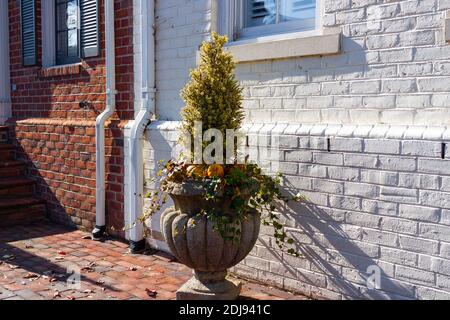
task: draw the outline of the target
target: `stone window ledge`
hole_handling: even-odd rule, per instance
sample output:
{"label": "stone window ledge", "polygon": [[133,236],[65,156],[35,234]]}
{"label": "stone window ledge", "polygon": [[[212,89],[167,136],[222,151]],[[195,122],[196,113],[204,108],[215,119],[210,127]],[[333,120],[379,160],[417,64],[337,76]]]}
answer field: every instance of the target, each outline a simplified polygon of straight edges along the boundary
{"label": "stone window ledge", "polygon": [[333,33],[331,34],[324,34],[300,35],[296,37],[278,37],[274,39],[258,40],[248,41],[236,41],[225,48],[232,53],[236,62],[245,62],[296,57],[320,55],[328,55],[341,53],[341,33]]}
{"label": "stone window ledge", "polygon": [[75,64],[63,65],[50,67],[46,68],[42,68],[39,72],[39,76],[44,78],[51,77],[56,77],[60,76],[73,75],[81,73],[82,68],[82,64],[81,63],[77,63]]}
{"label": "stone window ledge", "polygon": [[29,119],[17,120],[16,119],[15,124],[20,125],[38,125],[61,126],[69,126],[90,127],[94,127],[95,125],[95,120],[70,119],[64,119],[54,118],[56,119],[48,118],[27,118]]}
{"label": "stone window ledge", "polygon": [[[77,119],[72,119],[50,118],[28,118],[26,119],[13,119],[8,122],[12,125],[16,125],[31,126],[36,125],[59,126],[84,127],[95,127],[96,122],[95,120]],[[109,119],[105,123],[105,127],[113,126],[118,128],[125,129],[128,122],[128,120]]]}

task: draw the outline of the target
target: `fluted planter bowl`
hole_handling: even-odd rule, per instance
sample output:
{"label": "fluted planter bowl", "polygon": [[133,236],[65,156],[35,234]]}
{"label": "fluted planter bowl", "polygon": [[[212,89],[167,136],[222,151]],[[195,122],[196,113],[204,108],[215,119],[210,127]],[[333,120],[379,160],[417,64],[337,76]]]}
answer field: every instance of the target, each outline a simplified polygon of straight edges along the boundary
{"label": "fluted planter bowl", "polygon": [[246,257],[253,247],[258,237],[260,226],[260,214],[256,211],[249,214],[239,222],[237,227],[241,230],[239,241],[225,241],[222,237],[214,228],[214,223],[204,215],[198,215],[202,210],[213,208],[222,214],[232,214],[230,207],[231,200],[224,198],[214,201],[204,199],[204,189],[201,182],[193,182],[173,183],[169,186],[169,194],[175,205],[165,210],[161,217],[161,226],[165,240],[174,256],[182,263],[194,270],[194,276],[177,291],[177,300],[228,300],[237,298],[241,289],[241,284],[226,279],[227,269],[237,264]]}

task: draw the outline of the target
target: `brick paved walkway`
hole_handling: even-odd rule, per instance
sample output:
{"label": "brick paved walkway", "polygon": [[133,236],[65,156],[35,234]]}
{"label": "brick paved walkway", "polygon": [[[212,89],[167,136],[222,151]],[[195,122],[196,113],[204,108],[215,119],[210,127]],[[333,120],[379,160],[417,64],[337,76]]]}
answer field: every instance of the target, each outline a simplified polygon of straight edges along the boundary
{"label": "brick paved walkway", "polygon": [[[104,242],[90,241],[89,234],[79,231],[68,230],[60,226],[52,224],[36,224],[38,225],[18,226],[7,228],[0,228],[0,300],[16,299],[71,299],[174,299],[176,290],[191,276],[191,271],[181,264],[171,261],[171,257],[160,252],[142,255],[131,255],[126,253],[128,247],[126,243],[111,239]],[[305,299],[305,297],[293,295],[286,292],[245,281],[241,299]],[[81,288],[69,288],[67,282],[77,268],[81,271]]]}

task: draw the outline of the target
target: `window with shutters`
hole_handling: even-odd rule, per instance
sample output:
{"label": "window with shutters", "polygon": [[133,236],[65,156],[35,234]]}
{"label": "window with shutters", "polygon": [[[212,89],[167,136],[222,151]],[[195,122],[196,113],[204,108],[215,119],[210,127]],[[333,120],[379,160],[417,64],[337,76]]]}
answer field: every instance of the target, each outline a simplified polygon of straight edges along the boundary
{"label": "window with shutters", "polygon": [[97,57],[100,53],[99,42],[99,13],[98,0],[47,0],[41,1],[42,23],[42,67],[47,68],[57,65],[65,65],[79,62],[82,58]]}
{"label": "window with shutters", "polygon": [[320,0],[231,0],[227,1],[222,1],[228,15],[226,23],[228,31],[234,41],[238,40],[256,38],[266,36],[280,35],[297,32],[312,31],[320,28],[320,19],[321,15],[319,14],[320,4]]}

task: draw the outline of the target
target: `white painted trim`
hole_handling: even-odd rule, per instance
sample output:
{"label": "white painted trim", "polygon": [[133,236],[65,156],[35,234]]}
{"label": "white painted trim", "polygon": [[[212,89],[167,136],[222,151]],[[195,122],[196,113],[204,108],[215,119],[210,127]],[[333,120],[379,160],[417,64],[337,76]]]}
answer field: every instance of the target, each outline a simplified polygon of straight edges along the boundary
{"label": "white painted trim", "polygon": [[[333,137],[360,138],[374,138],[393,139],[416,140],[439,141],[450,141],[450,126],[428,126],[406,125],[383,125],[379,124],[371,125],[335,124],[309,123],[305,124],[281,123],[270,123],[270,130],[265,129],[268,123],[257,123],[245,122],[240,130],[246,134],[268,134],[309,136],[307,135]],[[171,131],[178,131],[182,124],[180,121],[155,121],[147,128],[148,132],[147,135],[152,135],[152,132]]]}
{"label": "white painted trim", "polygon": [[42,21],[42,65],[45,69],[56,65],[56,50],[55,27],[55,1],[41,1]]}
{"label": "white painted trim", "polygon": [[11,88],[10,81],[10,74],[9,39],[9,29],[8,6],[8,1],[0,1],[0,39],[2,39],[0,42],[0,125],[4,123],[7,119],[11,117],[11,103],[10,92]]}
{"label": "white painted trim", "polygon": [[445,33],[444,31],[445,35],[445,40],[448,42],[450,42],[450,18],[446,18],[448,19],[445,19]]}
{"label": "white painted trim", "polygon": [[44,67],[42,68],[48,69],[46,70],[57,69],[67,67],[78,66],[82,66],[82,63],[80,62],[76,62],[78,63],[72,63],[59,65],[55,65],[47,67],[42,66]]}
{"label": "white painted trim", "polygon": [[324,9],[324,5],[322,0],[317,0],[316,3],[316,16],[315,29],[318,30],[322,30],[323,26],[323,17],[325,13]]}
{"label": "white painted trim", "polygon": [[321,32],[315,31],[307,36],[303,32],[301,37],[296,37],[292,35],[279,40],[271,37],[266,37],[258,39],[252,39],[252,41],[242,41],[232,43],[225,48],[232,53],[236,62],[244,62],[295,57],[318,55],[328,55],[340,53],[341,47],[341,33],[327,34],[317,34]]}

